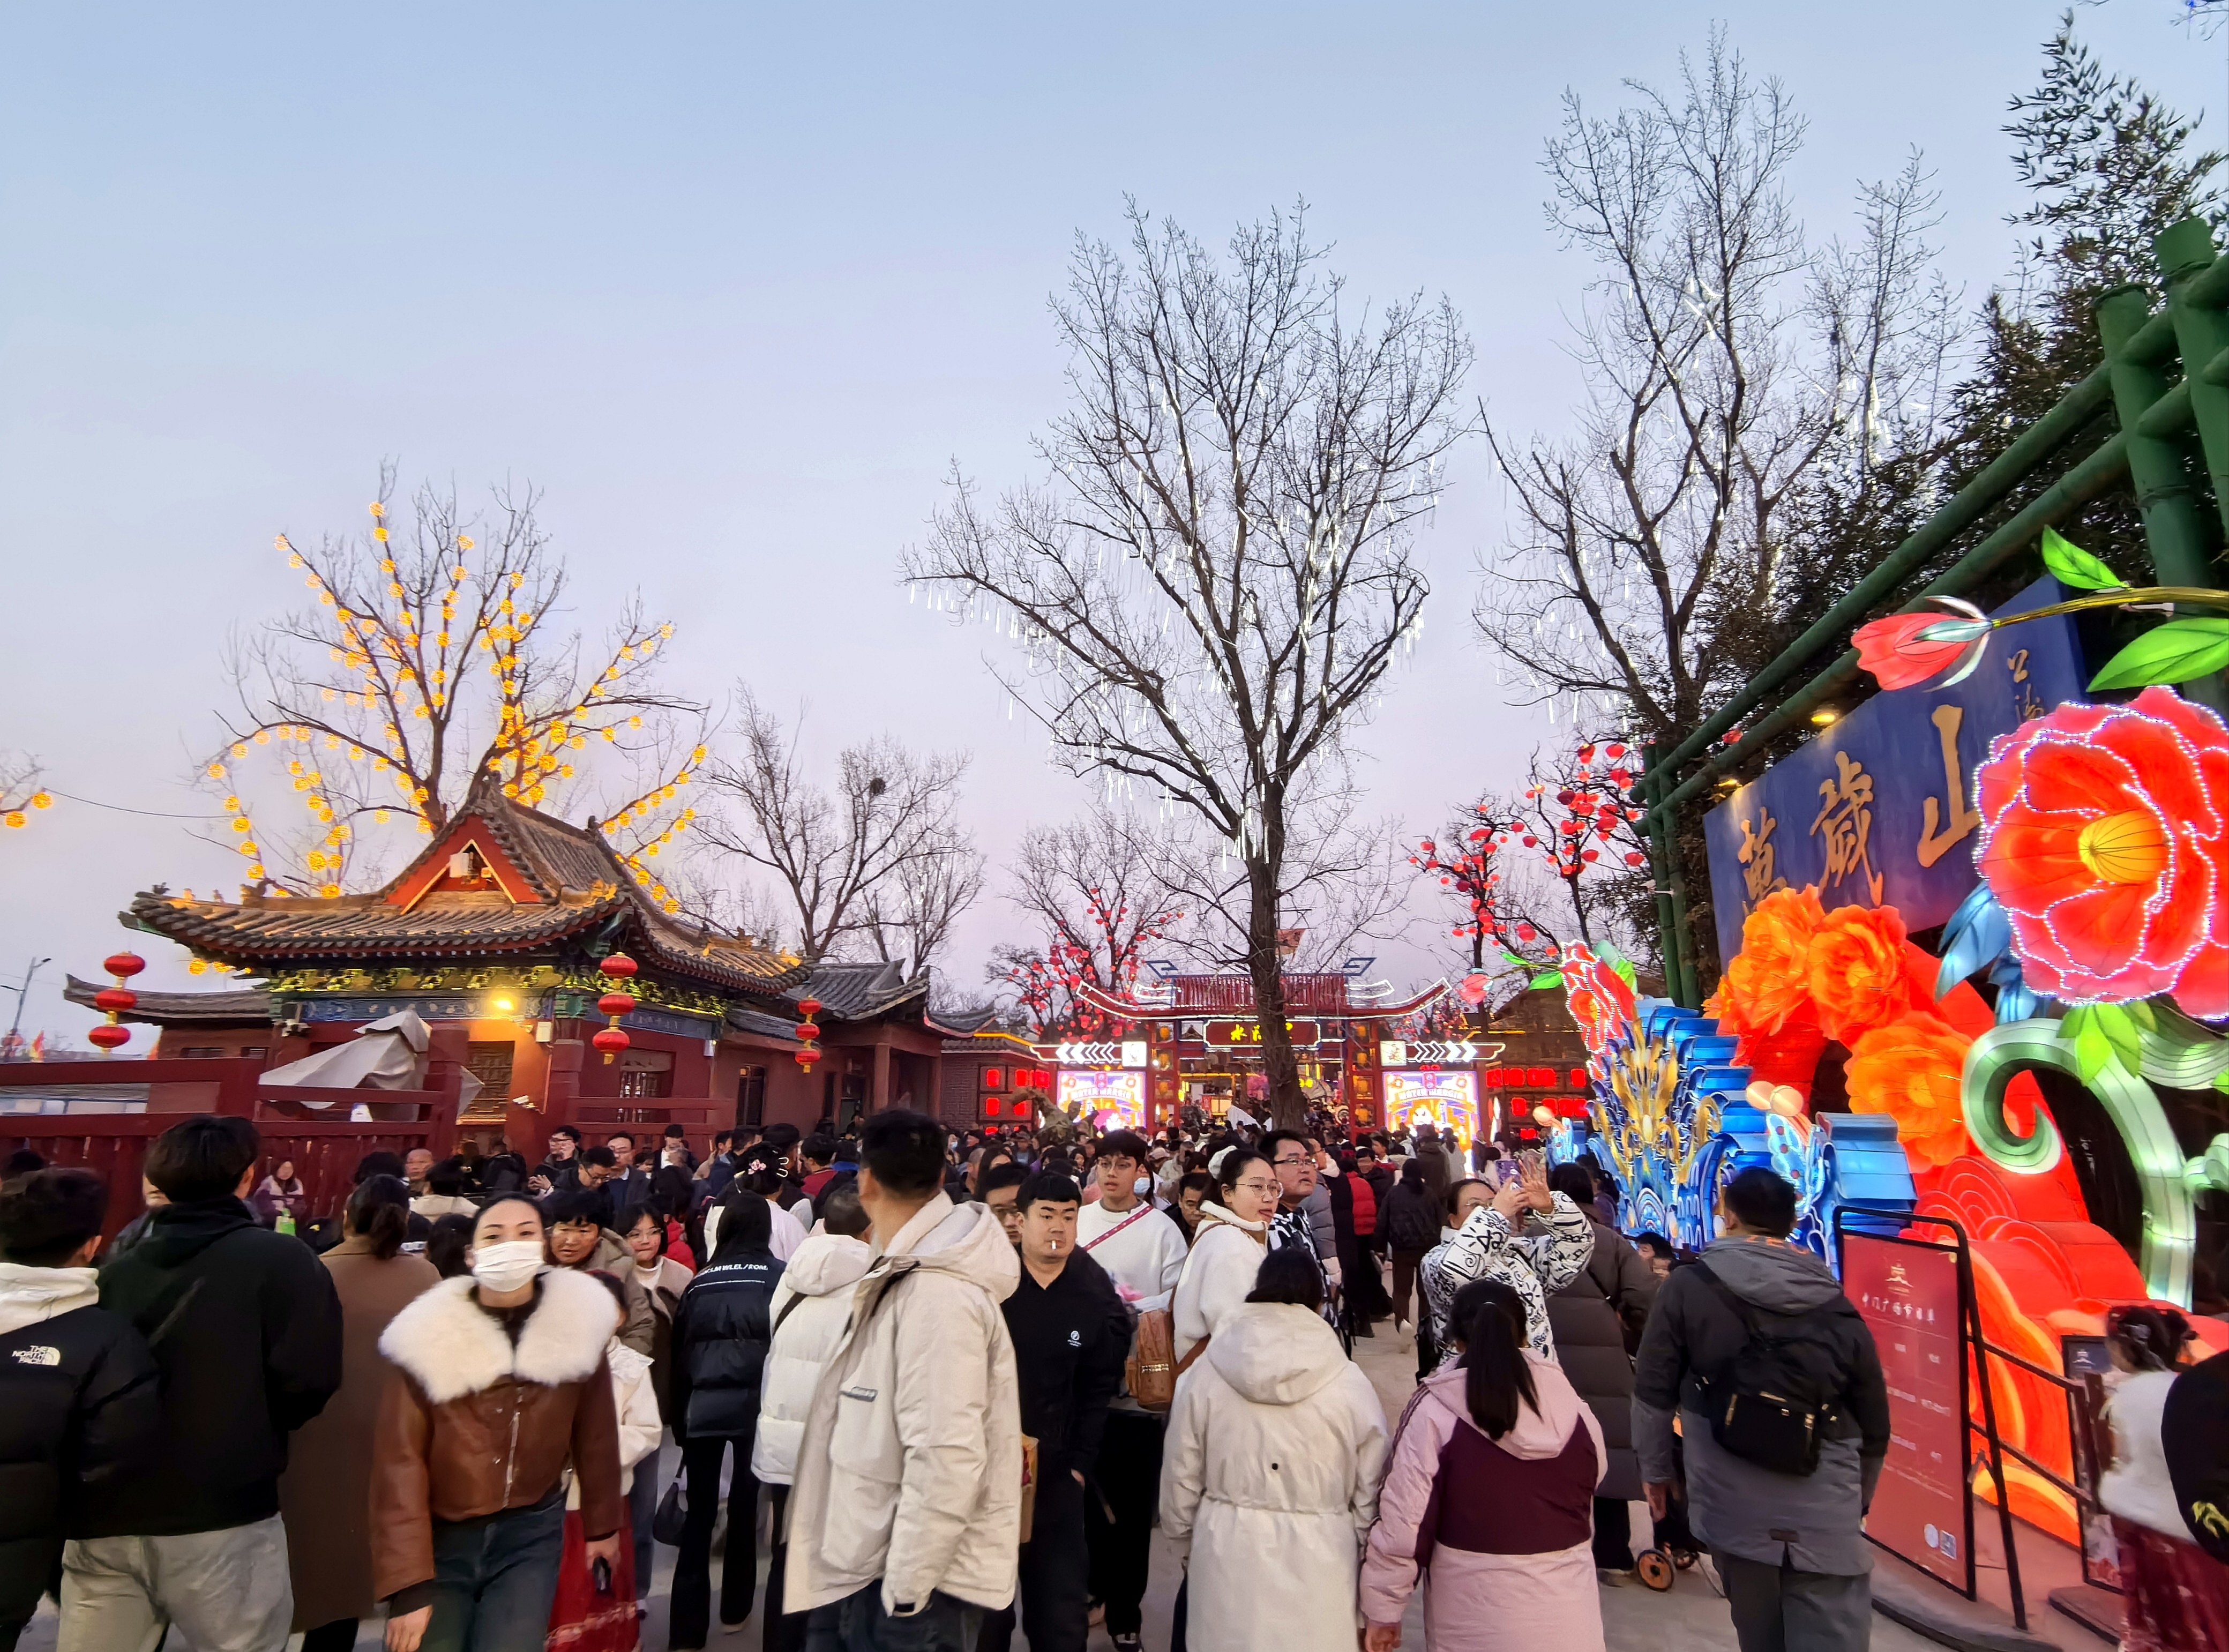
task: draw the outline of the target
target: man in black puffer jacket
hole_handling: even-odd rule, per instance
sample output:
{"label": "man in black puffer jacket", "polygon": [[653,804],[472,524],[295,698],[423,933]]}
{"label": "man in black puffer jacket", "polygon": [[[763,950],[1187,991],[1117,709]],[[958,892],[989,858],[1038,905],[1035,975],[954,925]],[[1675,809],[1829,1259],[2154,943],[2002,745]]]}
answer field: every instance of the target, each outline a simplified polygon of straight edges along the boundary
{"label": "man in black puffer jacket", "polygon": [[290,1632],[292,1604],[277,1488],[291,1433],[322,1410],[342,1380],[342,1313],[331,1273],[301,1240],[260,1227],[244,1202],[261,1154],[259,1135],[245,1118],[200,1115],[170,1128],[149,1147],[145,1174],[170,1201],[153,1213],[145,1239],[100,1275],[100,1304],[142,1334],[161,1373],[163,1449],[134,1473],[90,1493],[64,1557],[61,1644],[95,1652],[148,1644],[152,1626],[168,1620],[201,1652],[278,1652]]}
{"label": "man in black puffer jacket", "polygon": [[14,1178],[0,1192],[0,1652],[10,1652],[56,1575],[67,1533],[87,1489],[132,1468],[156,1444],[161,1417],[157,1372],[142,1339],[126,1322],[100,1308],[92,1257],[98,1248],[106,1204],[106,1186],[93,1172],[63,1167]]}
{"label": "man in black puffer jacket", "polygon": [[[1091,1565],[1085,1527],[1086,1475],[1098,1458],[1109,1405],[1120,1390],[1132,1334],[1131,1315],[1107,1271],[1075,1244],[1082,1192],[1064,1174],[1032,1174],[1018,1192],[1023,1268],[1018,1287],[1001,1306],[1014,1349],[1022,1432],[1037,1442],[1036,1493],[1030,1540],[1022,1546],[1018,1578],[1019,1617],[1031,1652],[1082,1652],[1086,1641]],[[1006,1652],[1017,1614],[1012,1606],[986,1617],[978,1652]],[[1134,1637],[1116,1637],[1116,1647],[1135,1646]]]}
{"label": "man in black puffer jacket", "polygon": [[716,1255],[688,1284],[675,1311],[671,1332],[671,1410],[667,1419],[682,1450],[687,1480],[687,1515],[671,1585],[670,1648],[703,1648],[710,1625],[710,1547],[717,1510],[720,1470],[727,1450],[735,1449],[728,1498],[729,1536],[723,1558],[720,1608],[723,1625],[737,1626],[750,1616],[755,1595],[755,1512],[758,1482],[750,1468],[765,1357],[772,1335],[770,1301],[784,1267],[770,1252],[771,1205],[738,1182],[723,1205]]}

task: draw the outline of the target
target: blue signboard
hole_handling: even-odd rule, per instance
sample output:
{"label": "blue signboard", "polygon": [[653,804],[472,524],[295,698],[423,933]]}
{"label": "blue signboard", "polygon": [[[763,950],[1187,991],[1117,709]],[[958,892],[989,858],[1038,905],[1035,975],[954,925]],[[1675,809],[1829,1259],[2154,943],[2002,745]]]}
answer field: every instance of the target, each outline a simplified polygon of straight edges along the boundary
{"label": "blue signboard", "polygon": [[[1995,738],[2062,703],[2084,699],[2086,678],[2071,617],[2058,616],[1993,633],[1984,658],[1973,674],[1954,686],[1880,692],[1730,796],[1706,817],[1705,830],[1720,958],[1737,955],[1748,910],[1775,889],[1815,886],[1824,906],[1894,906],[1911,932],[1943,923],[1977,880],[1972,853],[1980,819],[1972,807],[1973,775]],[[1995,612],[1998,616],[2022,613],[2065,600],[2057,581],[2046,575]]]}

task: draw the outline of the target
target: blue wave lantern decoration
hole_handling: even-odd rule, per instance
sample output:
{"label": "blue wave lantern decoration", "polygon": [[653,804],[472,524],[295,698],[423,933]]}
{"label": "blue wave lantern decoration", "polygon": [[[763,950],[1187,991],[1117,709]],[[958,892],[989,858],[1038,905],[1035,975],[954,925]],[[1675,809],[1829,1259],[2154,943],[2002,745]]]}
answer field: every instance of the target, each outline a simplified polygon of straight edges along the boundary
{"label": "blue wave lantern decoration", "polygon": [[1750,1070],[1735,1061],[1738,1039],[1718,1031],[1715,1019],[1661,999],[1641,998],[1632,1020],[1616,1032],[1592,1067],[1592,1105],[1588,1121],[1561,1125],[1549,1135],[1548,1157],[1557,1164],[1585,1156],[1609,1173],[1619,1189],[1618,1223],[1623,1232],[1661,1232],[1683,1250],[1699,1250],[1717,1235],[1715,1214],[1719,1188],[1738,1170],[1757,1164],[1788,1179],[1798,1193],[1798,1220],[1791,1241],[1832,1262],[1835,1214],[1846,1204],[1889,1211],[1889,1217],[1853,1216],[1847,1225],[1892,1233],[1902,1226],[1916,1203],[1916,1188],[1892,1117],[1879,1115],[1834,1114],[1806,1119],[1758,1107],[1750,1099]]}

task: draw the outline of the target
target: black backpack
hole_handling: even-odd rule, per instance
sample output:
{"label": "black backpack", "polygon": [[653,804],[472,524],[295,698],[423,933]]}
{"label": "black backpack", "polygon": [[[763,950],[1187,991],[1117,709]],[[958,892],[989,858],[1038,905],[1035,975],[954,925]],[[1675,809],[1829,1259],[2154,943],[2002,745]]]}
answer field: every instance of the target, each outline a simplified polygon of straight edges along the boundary
{"label": "black backpack", "polygon": [[[1757,1309],[1736,1294],[1703,1263],[1695,1267],[1740,1319],[1749,1340],[1718,1371],[1698,1379],[1715,1443],[1732,1455],[1774,1472],[1802,1477],[1816,1470],[1824,1430],[1837,1414],[1836,1403],[1847,1385],[1842,1360],[1828,1331],[1834,1307],[1789,1315]],[[1776,1323],[1769,1328],[1759,1324],[1760,1315]]]}

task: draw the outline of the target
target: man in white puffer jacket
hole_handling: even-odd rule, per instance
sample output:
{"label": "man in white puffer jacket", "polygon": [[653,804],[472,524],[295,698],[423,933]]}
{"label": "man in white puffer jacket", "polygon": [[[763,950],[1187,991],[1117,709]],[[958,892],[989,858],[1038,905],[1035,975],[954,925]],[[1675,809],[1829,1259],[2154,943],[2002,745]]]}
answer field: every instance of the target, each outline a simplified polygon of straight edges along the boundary
{"label": "man in white puffer jacket", "polygon": [[998,1218],[979,1205],[955,1206],[943,1192],[944,1126],[923,1115],[894,1109],[871,1115],[862,1128],[858,1192],[873,1226],[876,1258],[851,1295],[851,1324],[818,1381],[799,1449],[790,1501],[784,1604],[791,1612],[813,1610],[814,1630],[849,1652],[971,1652],[984,1611],[1010,1604],[1016,1587],[1023,1468],[1014,1353],[999,1304],[1018,1287],[1020,1263]]}
{"label": "man in white puffer jacket", "polygon": [[783,1593],[787,1548],[785,1513],[806,1422],[820,1375],[845,1335],[852,1309],[852,1289],[869,1269],[874,1253],[864,1237],[870,1225],[854,1185],[848,1178],[830,1186],[822,1202],[822,1218],[790,1257],[768,1304],[774,1329],[761,1380],[761,1408],[750,1462],[756,1480],[772,1488],[772,1529],[774,1534],[765,1610],[769,1624],[786,1610]]}

